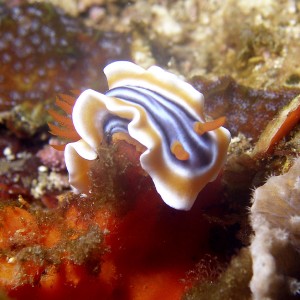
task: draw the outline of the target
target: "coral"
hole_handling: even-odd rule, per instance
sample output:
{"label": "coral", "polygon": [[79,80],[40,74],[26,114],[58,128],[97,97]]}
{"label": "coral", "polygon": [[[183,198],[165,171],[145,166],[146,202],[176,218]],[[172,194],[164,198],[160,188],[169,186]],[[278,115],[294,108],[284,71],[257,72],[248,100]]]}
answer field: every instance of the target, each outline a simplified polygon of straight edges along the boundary
{"label": "coral", "polygon": [[300,119],[300,96],[297,96],[286,106],[281,109],[271,122],[270,121],[260,136],[258,141],[255,146],[251,155],[254,157],[260,156],[264,156],[272,151],[275,145],[293,129]]}
{"label": "coral", "polygon": [[[205,104],[207,113],[214,118],[222,116],[226,116],[227,120],[226,124],[232,135],[235,136],[241,133],[255,141],[257,140],[262,130],[267,124],[269,120],[275,117],[277,111],[296,97],[300,92],[300,88],[293,88],[279,87],[275,89],[257,89],[241,85],[229,76],[224,76],[212,81],[200,76],[194,76],[190,82],[197,90],[201,91],[207,100]],[[249,126],[249,124],[254,124],[254,126]]]}
{"label": "coral", "polygon": [[[44,176],[38,169],[44,163],[49,167],[50,171],[64,171],[64,164],[60,161],[58,155],[50,151],[36,153],[41,146],[47,141],[46,124],[50,119],[47,110],[53,103],[55,95],[58,91],[68,92],[74,88],[79,89],[92,86],[97,89],[104,90],[105,84],[99,79],[104,76],[95,65],[102,66],[106,65],[108,61],[118,58],[128,58],[130,55],[128,51],[129,36],[112,32],[101,32],[86,26],[78,19],[72,18],[60,10],[49,4],[37,3],[33,4],[23,3],[19,4],[10,2],[6,3],[0,2],[0,59],[1,63],[0,78],[0,112],[1,131],[0,146],[1,153],[0,192],[3,197],[16,197],[20,194],[28,197],[49,191],[46,187],[51,187],[54,194],[57,184],[46,183]],[[53,176],[53,172],[47,181],[57,178],[62,175]],[[44,187],[38,191],[35,187]],[[62,184],[56,191],[61,190]],[[30,136],[30,140],[25,140]],[[43,175],[43,179],[38,175]]]}
{"label": "coral", "polygon": [[39,172],[37,178],[34,179],[31,184],[31,194],[34,198],[38,199],[40,198],[48,192],[49,192],[51,191],[52,195],[55,190],[58,194],[58,192],[62,192],[64,190],[68,190],[69,188],[69,184],[66,175],[50,171],[46,167],[42,165],[38,169]]}
{"label": "coral", "polygon": [[[265,2],[257,1],[235,1],[183,0],[163,1],[159,0],[143,1],[129,1],[127,6],[123,1],[103,0],[101,4],[91,8],[87,13],[91,16],[97,11],[99,18],[92,23],[104,30],[115,30],[121,32],[129,32],[133,34],[135,46],[131,55],[135,62],[144,67],[156,64],[189,78],[194,75],[203,75],[212,79],[216,76],[220,76],[229,74],[240,84],[257,88],[285,86],[299,86],[300,70],[298,62],[299,44],[298,38],[300,30],[298,17],[299,3],[295,1],[282,1],[270,0]],[[78,0],[74,6],[84,6],[88,0]],[[56,0],[46,0],[48,1],[59,2]]]}
{"label": "coral", "polygon": [[[35,153],[35,145],[21,144],[21,140],[17,143],[13,144],[7,144],[6,148],[3,148],[3,157],[0,156],[0,191],[1,197],[7,198],[14,197],[18,197],[18,195],[23,195],[30,199],[39,197],[46,195],[50,190],[53,195],[64,190],[68,190],[69,186],[65,169],[65,164],[61,161],[56,161],[60,157],[54,149],[49,150],[46,154],[42,152]],[[44,162],[48,163],[49,169],[40,161],[39,157],[43,158]],[[2,136],[3,141],[7,141],[7,136]],[[33,139],[31,144],[34,144]]]}
{"label": "coral", "polygon": [[[64,268],[68,266],[72,266],[86,270],[88,265],[91,269],[86,271],[93,277],[99,272],[99,260],[104,250],[102,246],[103,238],[102,232],[97,224],[90,224],[86,223],[86,226],[82,226],[80,230],[74,228],[74,220],[79,223],[82,218],[78,213],[76,206],[74,203],[70,207],[63,209],[61,208],[57,209],[55,214],[39,209],[32,209],[29,204],[27,208],[20,208],[16,206],[5,206],[0,209],[0,258],[1,262],[0,271],[0,283],[2,287],[19,287],[23,285],[33,285],[41,281],[45,285],[49,280],[47,277],[48,270],[54,267],[52,277],[58,276],[59,267]],[[79,284],[80,279],[72,284]],[[22,203],[26,203],[23,199]]]}
{"label": "coral", "polygon": [[[104,4],[105,0],[90,0],[70,1],[66,1],[52,0],[48,2],[50,2],[55,6],[59,7],[63,9],[73,16],[78,16],[79,14],[84,12],[87,8],[92,6]],[[27,0],[30,2],[34,3],[35,2],[39,2],[36,0]]]}
{"label": "coral", "polygon": [[[195,260],[201,262],[201,267],[197,266],[197,278],[214,278],[219,266],[224,266],[224,258],[222,252],[215,253],[215,263],[210,263],[202,252],[202,248],[209,253],[214,249],[233,248],[234,244],[227,244],[227,238],[223,239],[216,238],[215,233],[218,228],[222,233],[223,223],[217,224],[203,217],[202,209],[197,204],[190,212],[174,211],[160,200],[155,190],[150,188],[149,180],[138,182],[140,168],[132,169],[128,161],[135,161],[139,158],[130,156],[135,150],[129,150],[130,144],[118,140],[113,157],[116,163],[123,164],[126,172],[120,168],[118,173],[115,165],[105,165],[98,175],[112,177],[104,183],[110,187],[89,199],[69,194],[64,195],[63,202],[52,210],[45,210],[26,202],[26,197],[19,204],[10,202],[10,205],[2,205],[0,212],[1,225],[0,230],[0,279],[0,285],[6,289],[11,297],[21,298],[28,294],[37,298],[42,298],[49,293],[54,297],[60,297],[67,292],[76,299],[80,299],[83,293],[92,299],[99,293],[108,299],[117,293],[121,299],[126,294],[131,300],[139,295],[145,299],[179,299],[189,281],[182,280],[194,265]],[[218,184],[214,184],[201,193],[210,204],[210,198],[216,192]],[[99,195],[110,197],[109,190],[114,192],[117,198],[113,205],[99,201]],[[113,188],[118,180],[123,180],[122,190],[119,195]],[[215,214],[221,220],[221,210]],[[210,244],[208,236],[212,237],[214,243]],[[126,201],[120,201],[121,196],[125,197]],[[131,188],[139,184],[139,189]]]}
{"label": "coral", "polygon": [[[91,87],[102,90],[106,88],[103,82],[104,74],[99,71],[109,61],[122,58],[129,58],[128,36],[111,32],[101,32],[85,26],[80,20],[71,17],[49,4],[38,3],[32,4],[24,4],[10,8],[2,3],[0,7],[0,30],[1,34],[0,53],[1,70],[0,75],[0,111],[14,109],[7,122],[12,131],[33,135],[38,129],[47,122],[46,112],[54,98],[55,94],[59,92],[66,92],[70,90]],[[93,66],[98,66],[97,70]]]}
{"label": "coral", "polygon": [[250,286],[254,299],[294,299],[299,293],[300,271],[300,241],[299,237],[300,223],[300,170],[300,159],[296,158],[294,164],[286,174],[270,177],[264,185],[256,189],[253,196],[253,204],[251,208],[251,221],[255,234],[250,248],[253,261],[253,275]]}
{"label": "coral", "polygon": [[20,194],[29,196],[32,182],[37,176],[38,172],[37,169],[39,164],[39,160],[29,152],[25,152],[21,151],[14,152],[11,148],[7,147],[4,152],[6,156],[0,159],[0,175],[1,185],[0,192],[3,197],[12,197],[13,195],[17,196]]}
{"label": "coral", "polygon": [[[46,113],[44,108],[49,106],[51,102],[49,99],[45,99],[45,101],[41,101],[37,103],[28,101],[22,101],[23,104],[17,105],[10,110],[8,114],[3,118],[3,122],[9,130],[19,137],[23,137],[32,136],[41,130],[42,127],[45,126],[45,121],[50,118]],[[15,88],[18,89],[18,87]]]}
{"label": "coral", "polygon": [[[55,150],[52,146],[48,145],[45,145],[42,149],[37,152],[37,157],[39,157],[44,166],[56,171],[62,171],[66,169],[63,153]],[[49,140],[49,144],[54,145],[58,144],[58,141],[53,138]]]}

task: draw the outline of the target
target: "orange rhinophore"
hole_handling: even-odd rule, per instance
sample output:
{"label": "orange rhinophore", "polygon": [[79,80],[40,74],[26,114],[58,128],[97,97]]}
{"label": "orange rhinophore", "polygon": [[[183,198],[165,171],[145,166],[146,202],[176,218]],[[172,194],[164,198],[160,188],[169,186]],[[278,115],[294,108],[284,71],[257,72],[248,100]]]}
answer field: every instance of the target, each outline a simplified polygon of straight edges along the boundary
{"label": "orange rhinophore", "polygon": [[200,122],[195,122],[194,124],[194,128],[195,132],[201,135],[209,131],[211,131],[216,129],[224,125],[226,121],[226,119],[225,117],[221,117],[217,119],[212,121]]}
{"label": "orange rhinophore", "polygon": [[188,160],[189,158],[189,153],[185,150],[183,146],[179,141],[175,141],[171,146],[171,151],[175,156],[178,160]]}

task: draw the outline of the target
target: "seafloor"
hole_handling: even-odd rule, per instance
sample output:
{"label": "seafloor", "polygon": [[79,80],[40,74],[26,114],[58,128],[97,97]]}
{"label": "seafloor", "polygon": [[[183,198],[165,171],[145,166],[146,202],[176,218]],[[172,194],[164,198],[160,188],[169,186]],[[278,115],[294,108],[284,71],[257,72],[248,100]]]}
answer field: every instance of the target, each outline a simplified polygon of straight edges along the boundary
{"label": "seafloor", "polygon": [[[299,123],[300,115],[300,1],[253,0],[185,0],[122,1],[102,0],[36,1],[0,1],[0,277],[1,299],[155,299],[300,299],[300,170],[299,163],[300,139]],[[99,157],[89,174],[92,184],[91,192],[85,197],[71,192],[63,154],[48,144],[60,144],[62,140],[52,135],[47,124],[54,122],[49,112],[55,108],[55,99],[60,96],[74,98],[88,87],[103,92],[108,88],[102,69],[112,61],[129,60],[145,68],[156,65],[175,73],[205,96],[205,113],[212,118],[226,117],[225,127],[231,132],[232,137],[226,164],[215,181],[207,185],[190,211],[178,211],[165,205],[156,191],[151,179],[142,169],[139,162],[140,151],[136,145],[117,139],[99,151]]]}

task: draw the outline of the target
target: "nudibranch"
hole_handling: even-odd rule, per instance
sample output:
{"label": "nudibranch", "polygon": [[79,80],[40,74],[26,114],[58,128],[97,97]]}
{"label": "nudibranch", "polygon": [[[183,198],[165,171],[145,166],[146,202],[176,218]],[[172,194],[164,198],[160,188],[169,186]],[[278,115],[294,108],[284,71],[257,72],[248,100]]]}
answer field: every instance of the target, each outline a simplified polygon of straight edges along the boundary
{"label": "nudibranch", "polygon": [[[72,121],[78,137],[77,141],[66,144],[64,151],[65,160],[69,175],[70,184],[77,191],[83,193],[89,193],[91,182],[89,171],[92,161],[98,158],[98,150],[101,145],[110,141],[114,134],[121,133],[135,140],[147,149],[140,156],[141,167],[151,176],[157,191],[166,204],[176,209],[189,210],[192,206],[198,194],[208,182],[215,180],[225,161],[227,152],[231,137],[229,131],[221,126],[226,122],[224,117],[211,121],[207,121],[204,114],[204,96],[185,81],[155,65],[146,70],[130,62],[124,61],[116,61],[105,67],[104,72],[107,78],[109,89],[105,94],[89,89],[82,92],[75,102],[72,112]],[[52,128],[52,132],[56,135],[56,130]]]}

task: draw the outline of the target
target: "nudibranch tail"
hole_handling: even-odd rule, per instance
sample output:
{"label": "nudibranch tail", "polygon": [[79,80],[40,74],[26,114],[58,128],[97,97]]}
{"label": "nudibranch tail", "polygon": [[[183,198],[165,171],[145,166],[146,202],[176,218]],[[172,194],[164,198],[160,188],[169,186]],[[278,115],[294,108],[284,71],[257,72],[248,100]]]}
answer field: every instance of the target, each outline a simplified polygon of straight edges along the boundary
{"label": "nudibranch tail", "polygon": [[[143,152],[140,157],[141,166],[151,177],[158,192],[165,203],[177,209],[187,210],[191,208],[198,194],[208,182],[215,180],[225,161],[228,146],[231,138],[228,130],[222,127],[225,121],[224,117],[207,122],[204,115],[204,100],[203,95],[187,83],[181,80],[176,76],[155,66],[146,70],[130,62],[113,62],[104,69],[108,82],[109,90],[104,94],[91,90],[84,91],[78,98],[72,111],[72,119],[74,128],[80,139],[75,142],[67,144],[65,151],[65,158],[71,185],[78,191],[85,192],[89,191],[90,180],[87,175],[92,160],[96,159],[99,147],[104,143],[110,143],[114,135],[129,136],[128,142],[134,140],[142,146]],[[56,116],[57,121],[69,126],[68,121]],[[54,133],[60,133],[54,128]]]}

